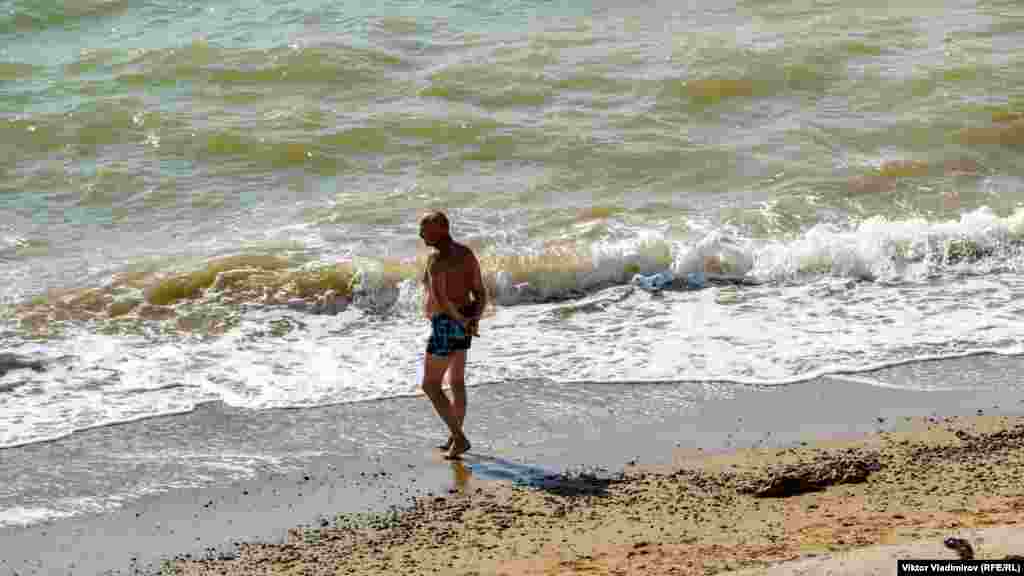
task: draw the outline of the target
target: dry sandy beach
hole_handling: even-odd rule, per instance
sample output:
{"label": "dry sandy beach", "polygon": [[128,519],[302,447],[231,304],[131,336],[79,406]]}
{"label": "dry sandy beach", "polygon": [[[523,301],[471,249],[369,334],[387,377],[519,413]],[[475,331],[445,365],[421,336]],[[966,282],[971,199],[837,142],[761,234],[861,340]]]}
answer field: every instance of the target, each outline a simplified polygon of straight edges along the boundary
{"label": "dry sandy beach", "polygon": [[972,542],[977,558],[1001,558],[1009,554],[1024,554],[1024,516],[1024,416],[904,417],[879,433],[808,443],[786,448],[749,448],[727,451],[678,451],[671,464],[655,467],[627,464],[619,473],[582,473],[551,477],[528,486],[469,479],[445,495],[418,498],[412,508],[374,515],[340,516],[326,526],[294,528],[285,544],[242,544],[234,558],[215,560],[179,560],[164,569],[177,574],[308,574],[613,575],[753,574],[896,574],[896,558],[957,558],[956,553],[941,545],[944,538],[957,535]]}

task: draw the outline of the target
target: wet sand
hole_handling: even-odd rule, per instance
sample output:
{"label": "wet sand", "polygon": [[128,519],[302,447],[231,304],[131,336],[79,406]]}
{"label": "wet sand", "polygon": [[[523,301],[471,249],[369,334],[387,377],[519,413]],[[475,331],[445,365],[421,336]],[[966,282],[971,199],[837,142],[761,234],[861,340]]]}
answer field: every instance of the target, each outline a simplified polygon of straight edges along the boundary
{"label": "wet sand", "polygon": [[338,516],[328,527],[294,528],[285,544],[245,544],[233,560],[178,562],[174,567],[177,574],[474,574],[483,575],[612,574],[816,573],[875,573],[896,573],[895,555],[925,553],[951,559],[958,556],[940,544],[947,535],[973,540],[979,559],[1024,553],[1024,476],[1024,417],[982,416],[899,419],[889,430],[856,438],[815,442],[789,448],[754,448],[726,451],[676,451],[672,464],[657,466],[628,466],[615,474],[585,473],[552,476],[523,486],[499,482],[470,483],[442,496],[418,499],[411,509],[373,516]]}

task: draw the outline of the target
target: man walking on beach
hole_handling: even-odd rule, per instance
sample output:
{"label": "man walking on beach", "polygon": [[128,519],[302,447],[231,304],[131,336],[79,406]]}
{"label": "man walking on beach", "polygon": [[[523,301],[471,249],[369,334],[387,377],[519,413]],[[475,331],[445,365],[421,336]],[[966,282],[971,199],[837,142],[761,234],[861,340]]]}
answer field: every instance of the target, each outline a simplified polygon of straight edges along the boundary
{"label": "man walking on beach", "polygon": [[[420,219],[420,236],[426,244],[436,250],[429,258],[423,277],[425,300],[424,312],[431,322],[431,334],[427,343],[422,388],[432,402],[435,409],[450,431],[449,439],[441,448],[447,451],[446,459],[457,459],[471,447],[462,429],[466,411],[465,366],[467,355],[479,318],[486,306],[486,291],[483,284],[478,260],[469,248],[454,241],[450,236],[448,219],[443,212],[431,212]],[[451,403],[442,390],[442,382],[447,371],[452,397]]]}

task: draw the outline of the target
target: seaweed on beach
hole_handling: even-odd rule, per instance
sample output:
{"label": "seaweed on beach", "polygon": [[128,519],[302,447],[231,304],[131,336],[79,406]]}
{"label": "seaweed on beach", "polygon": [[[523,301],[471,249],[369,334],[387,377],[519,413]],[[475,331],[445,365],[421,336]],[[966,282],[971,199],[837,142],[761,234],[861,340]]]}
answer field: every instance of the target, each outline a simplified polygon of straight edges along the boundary
{"label": "seaweed on beach", "polygon": [[837,454],[829,453],[818,454],[810,461],[769,468],[739,484],[738,492],[761,498],[782,498],[824,490],[833,485],[860,483],[866,481],[869,475],[882,468],[878,453],[855,450],[847,450]]}
{"label": "seaweed on beach", "polygon": [[582,471],[550,475],[530,480],[524,483],[528,487],[538,489],[559,496],[569,498],[575,498],[583,496],[590,497],[606,497],[610,486],[622,483],[626,481],[623,474],[609,475],[602,476],[595,472]]}
{"label": "seaweed on beach", "polygon": [[[395,527],[401,521],[401,510],[393,507],[383,512],[360,512],[340,514],[335,517],[333,524],[334,529],[351,531],[362,530],[383,530]],[[320,528],[326,528],[331,524],[326,519],[322,519]]]}

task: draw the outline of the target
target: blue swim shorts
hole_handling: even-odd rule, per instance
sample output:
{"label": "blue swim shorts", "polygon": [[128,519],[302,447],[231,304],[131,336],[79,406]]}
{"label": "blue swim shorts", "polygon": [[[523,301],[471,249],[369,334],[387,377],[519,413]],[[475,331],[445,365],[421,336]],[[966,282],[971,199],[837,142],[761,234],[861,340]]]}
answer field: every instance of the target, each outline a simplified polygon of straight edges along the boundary
{"label": "blue swim shorts", "polygon": [[431,319],[432,331],[427,343],[427,353],[435,356],[446,357],[453,352],[470,348],[472,338],[459,323],[446,314],[435,314]]}

